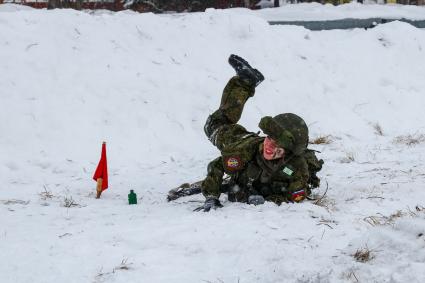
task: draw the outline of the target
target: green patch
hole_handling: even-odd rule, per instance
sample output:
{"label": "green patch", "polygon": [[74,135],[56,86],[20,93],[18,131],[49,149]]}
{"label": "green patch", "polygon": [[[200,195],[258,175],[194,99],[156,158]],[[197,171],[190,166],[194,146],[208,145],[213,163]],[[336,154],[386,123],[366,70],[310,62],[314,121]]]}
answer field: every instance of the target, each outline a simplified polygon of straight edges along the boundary
{"label": "green patch", "polygon": [[292,175],[294,171],[287,167],[286,167],[282,170],[284,172],[282,173],[288,174],[286,175],[291,176]]}

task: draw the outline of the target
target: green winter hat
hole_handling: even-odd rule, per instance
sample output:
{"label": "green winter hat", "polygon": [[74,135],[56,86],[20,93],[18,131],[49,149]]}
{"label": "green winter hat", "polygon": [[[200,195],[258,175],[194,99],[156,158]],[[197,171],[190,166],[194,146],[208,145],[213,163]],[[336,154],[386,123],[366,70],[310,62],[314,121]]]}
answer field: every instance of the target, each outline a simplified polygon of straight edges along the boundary
{"label": "green winter hat", "polygon": [[290,113],[283,113],[285,114],[280,114],[274,117],[267,116],[262,118],[259,124],[260,129],[267,135],[269,136],[277,142],[279,146],[297,155],[301,154],[307,148],[308,142],[308,128],[306,124],[302,118],[294,114]]}

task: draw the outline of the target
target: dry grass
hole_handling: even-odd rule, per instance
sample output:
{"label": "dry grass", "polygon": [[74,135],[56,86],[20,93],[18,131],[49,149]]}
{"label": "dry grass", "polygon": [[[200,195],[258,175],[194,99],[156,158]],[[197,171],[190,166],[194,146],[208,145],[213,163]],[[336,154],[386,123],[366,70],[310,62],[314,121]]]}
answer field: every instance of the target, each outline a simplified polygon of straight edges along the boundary
{"label": "dry grass", "polygon": [[418,145],[419,144],[425,142],[425,135],[423,134],[416,134],[418,133],[411,135],[404,135],[398,136],[394,139],[393,143],[398,144],[410,146]]}
{"label": "dry grass", "polygon": [[355,154],[352,152],[346,152],[346,156],[341,158],[339,161],[342,163],[350,163],[355,161]]}
{"label": "dry grass", "polygon": [[103,267],[101,267],[98,273],[95,277],[94,283],[95,282],[104,282],[105,278],[103,278],[101,277],[110,276],[116,273],[114,272],[117,271],[129,270],[131,269],[130,265],[133,263],[127,263],[128,259],[123,259],[120,264],[116,267],[111,270],[113,271],[107,272],[103,272]]}
{"label": "dry grass", "polygon": [[370,216],[366,217],[363,219],[364,221],[372,226],[374,226],[393,225],[396,219],[407,216],[414,217],[418,217],[418,213],[420,213],[425,212],[425,207],[417,205],[413,211],[409,207],[406,211],[398,210],[394,213],[388,216],[387,216],[380,214],[374,216]]}
{"label": "dry grass", "polygon": [[327,219],[321,218],[321,220],[315,225],[324,225],[330,228],[330,229],[334,229],[335,228],[331,225],[338,225],[337,221],[331,219]]}
{"label": "dry grass", "polygon": [[18,204],[23,205],[27,205],[31,202],[30,201],[26,201],[17,199],[10,199],[6,200],[0,200],[0,202],[1,202],[5,205]]}
{"label": "dry grass", "polygon": [[367,247],[359,249],[352,255],[356,260],[356,261],[364,263],[369,261],[373,259],[374,257],[371,250]]}
{"label": "dry grass", "polygon": [[310,141],[309,140],[309,144],[315,144],[317,145],[322,144],[329,144],[333,142],[331,135],[325,135],[327,136],[320,135],[322,136],[319,136]]}
{"label": "dry grass", "polygon": [[347,275],[346,278],[349,279],[350,279],[354,278],[356,282],[359,282],[359,280],[356,275],[354,271],[355,270],[351,270]]}
{"label": "dry grass", "polygon": [[355,161],[355,154],[352,152],[347,152],[346,154],[346,158],[351,162]]}
{"label": "dry grass", "polygon": [[121,261],[120,265],[114,268],[113,271],[114,273],[117,270],[129,270],[131,269],[130,265],[133,263],[128,263],[128,258],[126,258]]}
{"label": "dry grass", "polygon": [[327,208],[328,203],[327,196],[325,196],[326,192],[325,193],[325,194],[316,199],[313,203],[318,206],[325,207]]}
{"label": "dry grass", "polygon": [[336,202],[334,199],[331,199],[326,196],[314,202],[315,205],[325,208],[328,212],[331,212],[335,210]]}
{"label": "dry grass", "polygon": [[381,214],[380,214],[376,216],[369,216],[363,219],[366,222],[372,226],[376,226],[391,225],[394,223],[395,219],[400,218],[407,214],[399,210],[389,216],[385,216]]}
{"label": "dry grass", "polygon": [[329,188],[328,183],[326,180],[326,189],[322,196],[315,194],[317,195],[308,198],[308,199],[313,201],[313,204],[324,208],[328,211],[332,211],[335,207],[335,200],[331,199],[329,199],[327,195],[326,195]]}
{"label": "dry grass", "polygon": [[373,125],[372,123],[372,126],[374,130],[376,135],[383,136],[384,134],[382,128],[378,123],[374,123]]}
{"label": "dry grass", "polygon": [[45,184],[44,187],[44,191],[39,193],[40,198],[43,200],[52,199],[54,196],[51,191],[48,190]]}
{"label": "dry grass", "polygon": [[79,206],[79,204],[75,202],[72,198],[73,197],[64,197],[63,201],[62,206],[69,208]]}
{"label": "dry grass", "polygon": [[421,212],[425,211],[425,207],[417,205],[415,208],[415,209],[417,212]]}

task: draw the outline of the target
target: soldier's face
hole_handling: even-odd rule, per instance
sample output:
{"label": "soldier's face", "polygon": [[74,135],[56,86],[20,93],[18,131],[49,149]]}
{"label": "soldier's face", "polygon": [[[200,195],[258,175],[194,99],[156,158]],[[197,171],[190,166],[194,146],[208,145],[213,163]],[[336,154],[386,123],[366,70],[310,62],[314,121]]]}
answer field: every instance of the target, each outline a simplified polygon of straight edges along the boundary
{"label": "soldier's face", "polygon": [[269,160],[273,160],[277,159],[282,158],[284,157],[285,151],[283,148],[277,146],[277,144],[272,138],[268,137],[266,137],[263,144],[263,155],[264,159]]}

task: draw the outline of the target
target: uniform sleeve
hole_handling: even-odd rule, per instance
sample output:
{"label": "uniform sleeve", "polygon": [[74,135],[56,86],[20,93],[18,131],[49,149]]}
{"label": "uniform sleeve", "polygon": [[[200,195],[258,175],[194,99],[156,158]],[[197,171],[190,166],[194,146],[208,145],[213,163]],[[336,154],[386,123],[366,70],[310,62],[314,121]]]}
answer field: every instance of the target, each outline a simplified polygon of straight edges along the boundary
{"label": "uniform sleeve", "polygon": [[210,162],[208,166],[208,173],[202,184],[202,191],[203,195],[207,198],[210,197],[219,198],[221,191],[220,193],[220,188],[222,183],[224,172],[222,160],[222,157],[219,157]]}
{"label": "uniform sleeve", "polygon": [[306,161],[305,158],[301,157],[297,157],[292,161],[294,162],[291,162],[293,167],[295,168],[294,173],[287,189],[289,193],[292,193],[301,190],[306,190],[308,185],[309,175],[308,166]]}

